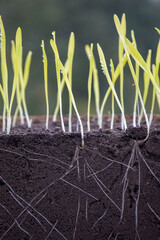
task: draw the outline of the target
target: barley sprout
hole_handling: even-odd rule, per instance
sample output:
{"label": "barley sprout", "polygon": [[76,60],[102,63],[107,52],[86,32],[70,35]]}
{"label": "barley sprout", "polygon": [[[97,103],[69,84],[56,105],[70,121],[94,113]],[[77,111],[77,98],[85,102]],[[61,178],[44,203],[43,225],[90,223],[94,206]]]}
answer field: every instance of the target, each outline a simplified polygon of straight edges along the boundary
{"label": "barley sprout", "polygon": [[91,88],[92,84],[93,68],[93,44],[91,44],[90,51],[90,60],[89,58],[90,64],[89,69],[88,84],[88,100],[87,115],[87,123],[88,131],[90,131],[90,112],[91,96]]}
{"label": "barley sprout", "polygon": [[45,51],[44,40],[42,40],[42,45],[41,43],[42,50],[43,58],[42,62],[43,60],[44,74],[44,82],[45,90],[46,106],[46,112],[47,110],[46,117],[46,129],[48,129],[49,115],[49,107],[48,92],[48,65],[47,56]]}
{"label": "barley sprout", "polygon": [[6,110],[7,112],[7,128],[6,126],[7,134],[11,133],[10,132],[11,124],[11,112],[14,98],[17,84],[18,78],[18,67],[19,55],[18,57],[19,44],[17,38],[18,33],[20,28],[17,29],[16,36],[16,42],[17,40],[16,47],[16,54],[14,74],[13,82],[12,87],[10,102],[9,103],[8,84],[8,74],[6,58],[6,41],[5,32],[3,24],[1,17],[0,16],[0,21],[1,39],[1,68],[2,76],[3,90],[1,85],[1,92],[3,99],[4,103],[3,114],[3,131],[5,130],[5,126]]}
{"label": "barley sprout", "polygon": [[[73,31],[70,36],[68,47],[68,62],[69,68],[68,77],[71,89],[72,89],[72,71],[73,59],[74,55],[75,43],[75,37]],[[69,97],[69,126],[68,124],[69,132],[73,131],[72,130],[72,120],[71,122],[72,114],[72,102],[70,94]]]}
{"label": "barley sprout", "polygon": [[[57,102],[53,116],[53,122],[55,122],[56,121],[60,106],[59,96],[59,92],[57,92]],[[63,76],[61,83],[60,89],[61,91],[61,95],[62,95],[65,84],[65,80]],[[67,74],[68,74],[68,68],[69,68],[68,64],[68,60],[67,59],[64,66]]]}
{"label": "barley sprout", "polygon": [[[110,128],[113,129],[114,117],[114,94],[112,90],[112,115]],[[111,58],[110,63],[111,69],[111,73],[113,85],[115,88],[115,78],[114,80],[115,74],[113,61]]]}
{"label": "barley sprout", "polygon": [[82,147],[84,147],[84,134],[83,125],[77,108],[75,100],[73,94],[69,81],[67,74],[65,70],[65,68],[62,63],[59,57],[58,48],[57,50],[56,42],[52,39],[51,38],[50,43],[52,48],[55,55],[55,58],[59,67],[60,68],[63,75],[64,76],[66,85],[68,89],[68,91],[71,97],[72,103],[76,113],[80,126],[81,131]]}
{"label": "barley sprout", "polygon": [[[0,38],[1,46],[0,50],[1,60],[1,67],[2,83],[4,95],[5,100],[6,104],[3,105],[3,119],[2,130],[5,131],[5,125],[6,113],[6,109],[7,107],[9,111],[9,107],[8,100],[9,102],[8,95],[8,73],[6,57],[6,39],[4,27],[1,16],[0,17]],[[10,117],[8,112],[7,119],[7,121],[11,121],[9,119]]]}
{"label": "barley sprout", "polygon": [[[135,99],[134,103],[133,118],[133,127],[136,127],[136,107],[138,111],[138,125],[140,125],[139,120],[140,119],[139,112],[138,93],[136,87],[135,89]],[[139,66],[137,62],[136,62],[135,66],[136,78],[139,85]],[[131,34],[132,41],[136,49],[137,49],[137,46],[135,38],[134,32],[132,29]]]}
{"label": "barley sprout", "polygon": [[[20,116],[21,124],[24,124],[24,119],[22,105],[20,99],[20,84],[18,80],[17,82],[16,92],[17,98],[17,104],[18,102],[17,109],[17,114],[14,115],[13,122],[13,126],[15,126],[16,121],[16,117],[18,113],[18,109],[20,113]],[[15,43],[12,39],[11,44],[11,55],[13,70],[15,73],[16,69],[16,48]]]}
{"label": "barley sprout", "polygon": [[[144,85],[143,100],[144,106],[145,106],[148,94],[148,91],[150,82],[150,78],[147,73],[147,72],[144,71],[143,76],[144,81]],[[146,62],[150,70],[151,66],[151,57],[152,51],[150,50],[148,50],[148,54],[147,57]],[[139,124],[140,125],[143,115],[143,109],[141,108],[140,116],[139,121],[138,125]]]}
{"label": "barley sprout", "polygon": [[25,93],[25,87],[23,75],[22,66],[22,33],[21,28],[19,28],[17,29],[16,38],[16,52],[17,58],[18,70],[19,78],[21,89],[21,95],[24,111],[28,127],[30,128],[31,126],[31,120],[29,118],[27,107]]}
{"label": "barley sprout", "polygon": [[[151,109],[150,113],[149,124],[151,125],[152,120],[153,116],[153,113],[155,104],[156,92],[154,87],[153,86],[152,100]],[[154,78],[156,79],[156,67],[153,63],[152,68],[152,70]]]}
{"label": "barley sprout", "polygon": [[[103,99],[100,110],[100,118],[99,116],[100,121],[99,121],[100,123],[99,125],[101,129],[102,127],[102,119],[104,108],[108,98],[111,91],[111,87],[109,86],[107,91],[106,92],[106,93]],[[117,80],[120,74],[120,64],[118,64],[117,68],[116,68],[114,76],[114,81],[113,83],[114,85]],[[126,53],[123,57],[123,67],[124,67],[127,61],[127,57]]]}
{"label": "barley sprout", "polygon": [[[57,46],[55,45],[57,55],[56,53],[55,56],[55,60],[56,70],[57,80],[58,92],[59,100],[60,112],[61,124],[63,132],[65,132],[65,127],[63,118],[62,107],[62,93],[61,88],[62,84],[61,79],[61,71],[58,59],[59,57]],[[53,40],[56,45],[56,41],[55,32],[53,32]],[[51,39],[50,44],[53,50],[52,43],[51,45],[52,41]]]}
{"label": "barley sprout", "polygon": [[[30,68],[31,63],[32,53],[33,52],[29,51],[26,58],[25,62],[24,73],[23,80],[24,78],[24,92],[25,94],[25,90],[27,86],[29,78]],[[14,116],[13,120],[13,124],[14,126],[14,121],[16,121],[16,117],[18,113],[18,106],[17,106]],[[21,93],[20,97],[20,101],[21,101],[22,95]],[[32,121],[33,120],[30,120],[30,125]]]}
{"label": "barley sprout", "polygon": [[[144,106],[143,101],[139,87],[137,79],[136,74],[133,67],[129,54],[129,52],[132,56],[132,57],[136,56],[137,58],[138,51],[134,46],[128,39],[124,37],[122,28],[118,18],[115,14],[114,16],[114,20],[118,34],[119,34],[122,40],[123,45],[128,58],[128,62],[131,73],[137,90],[140,101],[142,106],[146,121],[147,127],[147,129],[148,137],[150,128],[149,126],[149,122],[146,111]],[[145,61],[143,60],[142,62],[142,57],[139,56],[140,54],[138,55],[138,59],[141,61],[136,61],[141,67],[141,64],[146,65]],[[150,73],[152,77],[153,82],[154,80],[152,73]],[[155,86],[155,83],[154,84]]]}
{"label": "barley sprout", "polygon": [[[160,84],[159,73],[160,59],[160,38],[159,40],[156,53],[155,69],[155,80],[157,84],[159,87],[160,89]],[[157,97],[159,108],[160,110],[160,95],[158,94],[157,93]]]}
{"label": "barley sprout", "polygon": [[[124,98],[123,93],[124,83],[124,79],[123,64],[123,54],[124,50],[122,41],[120,37],[119,38],[119,56],[120,72],[120,98],[123,111],[124,111]],[[122,15],[121,24],[124,36],[126,35],[126,21],[125,14]],[[121,128],[124,129],[123,120],[122,116],[121,119]]]}
{"label": "barley sprout", "polygon": [[122,116],[124,127],[125,130],[127,127],[126,121],[123,109],[118,97],[113,84],[109,74],[105,59],[103,52],[99,44],[97,44],[97,48],[101,64],[101,65],[103,72],[105,75],[110,87],[111,88],[113,92],[118,105],[121,111],[122,115]]}
{"label": "barley sprout", "polygon": [[[93,59],[93,85],[94,91],[95,101],[96,111],[98,120],[98,124],[100,128],[100,109],[99,105],[100,99],[99,93],[100,95],[99,90],[99,86],[98,71],[97,69],[95,60],[93,52],[92,51]],[[91,53],[91,49],[89,45],[86,45],[85,48],[86,53],[89,60],[90,62]]]}

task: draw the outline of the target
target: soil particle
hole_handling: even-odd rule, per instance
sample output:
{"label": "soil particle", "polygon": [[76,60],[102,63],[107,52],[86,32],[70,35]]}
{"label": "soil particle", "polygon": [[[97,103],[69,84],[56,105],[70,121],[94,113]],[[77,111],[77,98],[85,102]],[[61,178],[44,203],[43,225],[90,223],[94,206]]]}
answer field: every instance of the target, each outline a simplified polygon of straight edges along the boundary
{"label": "soil particle", "polygon": [[53,124],[49,131],[45,131],[44,124],[38,119],[34,119],[32,129],[19,126],[12,130],[10,135],[0,133],[0,239],[9,240],[43,240],[47,239],[58,240],[65,239],[69,240],[73,239],[78,240],[108,240],[106,239],[129,240],[139,239],[146,240],[158,240],[160,237],[160,210],[159,206],[160,196],[160,130],[157,124],[153,125],[149,136],[147,140],[143,141],[146,137],[146,125],[134,128],[130,126],[125,132],[118,128],[113,131],[107,129],[96,130],[95,120],[91,122],[93,131],[85,133],[85,148],[81,149],[81,137],[80,133],[63,133],[60,128],[60,124]]}

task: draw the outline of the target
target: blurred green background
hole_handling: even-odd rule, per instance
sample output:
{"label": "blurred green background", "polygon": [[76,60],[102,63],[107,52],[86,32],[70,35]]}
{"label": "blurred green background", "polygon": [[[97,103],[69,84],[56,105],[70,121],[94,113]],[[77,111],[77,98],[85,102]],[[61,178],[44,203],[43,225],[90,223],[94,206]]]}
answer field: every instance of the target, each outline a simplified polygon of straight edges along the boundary
{"label": "blurred green background", "polygon": [[[87,110],[87,90],[88,68],[89,64],[84,49],[85,44],[94,43],[94,52],[99,70],[101,97],[102,100],[108,85],[106,80],[101,72],[99,61],[97,54],[96,43],[100,43],[104,51],[108,65],[111,57],[116,65],[117,64],[118,54],[118,36],[114,25],[113,18],[115,12],[120,18],[122,13],[126,13],[127,23],[127,35],[130,39],[130,30],[134,28],[139,50],[146,59],[148,48],[153,50],[152,62],[154,59],[159,36],[153,27],[160,27],[160,0],[68,0],[0,0],[0,13],[2,17],[6,32],[7,40],[7,56],[10,82],[12,83],[13,76],[10,55],[10,41],[15,38],[16,29],[20,26],[22,28],[23,38],[24,58],[29,50],[33,52],[30,77],[27,89],[27,102],[30,115],[45,115],[45,102],[43,76],[42,54],[40,45],[43,38],[45,42],[49,65],[49,86],[50,114],[53,114],[54,109],[56,102],[56,95],[57,89],[55,69],[54,56],[49,43],[52,31],[56,31],[56,37],[62,61],[66,61],[68,40],[71,32],[75,32],[76,42],[75,54],[73,68],[73,92],[80,112],[85,114]],[[133,81],[126,66],[124,96],[126,113],[132,113],[133,109],[134,93]],[[63,109],[64,113],[68,113],[68,95],[66,89],[63,96]],[[92,97],[92,113],[95,113],[94,100]],[[107,112],[111,109],[109,100],[105,110]],[[118,83],[115,88],[118,90]]]}

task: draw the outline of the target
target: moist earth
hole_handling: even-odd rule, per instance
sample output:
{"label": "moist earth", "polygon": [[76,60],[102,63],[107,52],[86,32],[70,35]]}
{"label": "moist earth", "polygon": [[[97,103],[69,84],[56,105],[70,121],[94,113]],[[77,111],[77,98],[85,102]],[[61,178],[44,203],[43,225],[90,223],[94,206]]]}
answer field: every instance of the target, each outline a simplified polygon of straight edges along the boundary
{"label": "moist earth", "polygon": [[76,123],[73,123],[73,133],[61,132],[60,123],[50,123],[49,130],[45,130],[45,122],[35,118],[31,129],[19,125],[11,130],[10,136],[4,133],[0,133],[0,239],[9,240],[46,240],[58,240],[65,239],[69,240],[73,239],[80,240],[130,240],[135,239],[150,240],[156,240],[160,239],[160,209],[159,205],[160,199],[160,124],[159,120],[153,121],[152,127],[148,138],[146,138],[146,128],[144,123],[139,127],[133,127],[130,125],[126,131],[121,130],[119,119],[115,124],[114,130],[110,130],[109,125],[109,121],[104,123],[103,130],[97,128],[96,119],[92,118],[91,124],[92,132],[85,131],[85,145],[82,149],[81,142],[81,135]]}

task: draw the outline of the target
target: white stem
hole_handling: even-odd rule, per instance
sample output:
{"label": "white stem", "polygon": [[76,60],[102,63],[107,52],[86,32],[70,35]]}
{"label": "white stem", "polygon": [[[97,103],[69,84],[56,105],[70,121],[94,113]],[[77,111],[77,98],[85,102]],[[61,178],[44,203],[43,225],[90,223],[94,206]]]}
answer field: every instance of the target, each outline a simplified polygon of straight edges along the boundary
{"label": "white stem", "polygon": [[99,123],[99,128],[102,128],[102,111],[99,115],[99,122],[98,125]]}
{"label": "white stem", "polygon": [[114,114],[112,114],[111,122],[110,129],[113,130],[114,118]]}
{"label": "white stem", "polygon": [[6,108],[4,106],[3,113],[3,117],[2,130],[4,133],[6,125],[6,119],[5,121],[6,115]]}
{"label": "white stem", "polygon": [[7,115],[7,134],[11,133],[10,132],[11,124],[11,116],[9,112]]}
{"label": "white stem", "polygon": [[153,112],[152,109],[150,114],[149,121],[149,126],[150,128],[153,118]]}
{"label": "white stem", "polygon": [[134,110],[133,115],[133,127],[136,127],[136,112]]}

